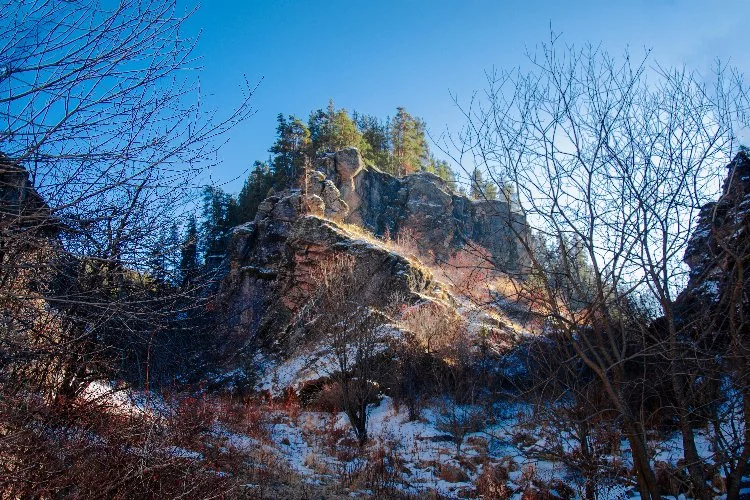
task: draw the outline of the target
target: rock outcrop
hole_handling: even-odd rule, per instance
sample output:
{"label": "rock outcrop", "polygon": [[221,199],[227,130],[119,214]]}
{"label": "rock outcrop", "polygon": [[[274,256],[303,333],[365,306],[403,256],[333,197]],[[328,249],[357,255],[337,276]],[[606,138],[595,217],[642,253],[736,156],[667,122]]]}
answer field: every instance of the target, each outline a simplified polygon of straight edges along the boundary
{"label": "rock outcrop", "polygon": [[54,219],[48,206],[33,186],[30,180],[28,171],[10,160],[4,154],[0,153],[0,225],[4,227],[8,225],[14,225],[17,229],[33,227],[38,235],[43,233],[47,236],[56,235],[58,228],[58,221]]}
{"label": "rock outcrop", "polygon": [[[292,318],[306,302],[317,285],[314,273],[322,264],[338,255],[353,256],[354,278],[365,284],[358,293],[362,305],[377,308],[384,308],[396,293],[407,303],[428,300],[441,301],[448,298],[428,270],[363,235],[353,234],[335,222],[322,216],[332,211],[322,197],[293,191],[283,196],[271,196],[262,203],[255,220],[234,229],[229,247],[228,258],[229,271],[223,281],[217,302],[222,308],[229,329],[257,347],[274,350],[293,333]],[[347,204],[339,204],[340,200],[331,200],[339,212]]]}
{"label": "rock outcrop", "polygon": [[434,302],[452,308],[450,297],[433,278],[430,271],[408,256],[401,255],[367,232],[394,237],[407,233],[418,243],[423,254],[431,254],[438,260],[447,258],[470,241],[485,247],[500,264],[512,269],[519,265],[521,253],[517,237],[527,232],[524,218],[503,201],[474,201],[453,192],[443,180],[427,172],[397,178],[365,165],[357,149],[348,148],[326,157],[316,170],[310,171],[301,189],[285,191],[263,201],[254,220],[234,229],[225,263],[227,274],[223,280],[216,304],[234,338],[261,350],[283,352],[298,332],[294,323],[318,286],[316,274],[323,264],[339,256],[348,256],[353,263],[353,279],[362,284],[357,297],[359,305],[382,310],[398,296],[401,303]]}
{"label": "rock outcrop", "polygon": [[747,253],[750,249],[750,156],[743,150],[727,165],[728,173],[723,185],[722,194],[716,202],[709,203],[701,208],[697,224],[686,249],[684,260],[691,270],[687,287],[677,300],[681,314],[688,316],[710,309],[720,302],[726,291],[726,283],[732,270],[738,261],[747,260]]}
{"label": "rock outcrop", "polygon": [[327,157],[321,168],[325,175],[335,183],[349,209],[346,221],[363,226],[379,236],[387,235],[394,237],[399,234],[407,233],[420,243],[425,253],[432,253],[439,260],[444,259],[470,241],[487,249],[492,255],[499,266],[509,270],[517,269],[523,258],[523,251],[518,238],[525,238],[528,232],[524,217],[504,200],[473,200],[453,192],[444,180],[433,174],[424,172],[398,178],[365,165],[356,148],[347,148]]}

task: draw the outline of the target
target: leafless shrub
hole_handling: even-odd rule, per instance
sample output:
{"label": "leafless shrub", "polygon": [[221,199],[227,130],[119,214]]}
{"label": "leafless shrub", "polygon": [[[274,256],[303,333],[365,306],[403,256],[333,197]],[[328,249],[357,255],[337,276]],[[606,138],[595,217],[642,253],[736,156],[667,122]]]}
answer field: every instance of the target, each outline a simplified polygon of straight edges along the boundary
{"label": "leafless shrub", "polygon": [[382,314],[362,304],[358,294],[362,286],[359,280],[366,278],[355,275],[353,257],[335,256],[331,261],[321,262],[319,270],[319,287],[305,313],[307,317],[307,328],[310,332],[310,337],[329,343],[334,363],[328,375],[336,385],[341,396],[338,406],[347,414],[355,434],[363,445],[367,440],[367,406],[376,401],[380,391],[378,381],[382,380],[387,370],[387,345],[383,338],[385,321]]}
{"label": "leafless shrub", "polygon": [[451,435],[454,444],[456,448],[456,456],[460,456],[463,443],[467,434],[482,430],[484,422],[484,409],[480,407],[472,405],[463,405],[457,404],[453,399],[445,399],[440,403],[436,428]]}
{"label": "leafless shrub", "polygon": [[504,500],[511,498],[513,494],[513,490],[508,484],[510,477],[510,472],[504,464],[500,463],[498,464],[486,464],[476,481],[477,492],[485,498]]}

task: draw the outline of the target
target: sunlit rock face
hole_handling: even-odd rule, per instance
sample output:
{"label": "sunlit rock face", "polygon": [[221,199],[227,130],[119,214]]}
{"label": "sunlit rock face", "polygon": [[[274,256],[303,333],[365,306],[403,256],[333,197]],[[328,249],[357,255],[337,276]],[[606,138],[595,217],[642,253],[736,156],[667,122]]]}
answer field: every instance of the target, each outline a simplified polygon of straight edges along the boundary
{"label": "sunlit rock face", "polygon": [[500,267],[510,270],[517,270],[523,261],[523,251],[520,241],[529,234],[525,218],[504,200],[473,200],[453,192],[444,180],[434,174],[423,172],[398,178],[365,165],[357,150],[349,148],[328,156],[319,169],[337,186],[349,210],[345,221],[361,225],[379,236],[407,236],[417,242],[423,254],[432,254],[438,259],[444,259],[470,241],[487,249]]}
{"label": "sunlit rock face", "polygon": [[406,303],[446,299],[445,295],[428,270],[403,256],[367,239],[352,234],[325,216],[329,208],[318,195],[305,196],[296,191],[284,196],[271,196],[263,202],[254,221],[237,227],[233,231],[228,254],[228,271],[223,280],[217,300],[218,307],[222,308],[225,325],[237,336],[250,339],[260,347],[271,348],[279,344],[281,334],[290,332],[292,317],[307,303],[319,284],[318,271],[324,263],[330,262],[338,256],[346,256],[353,259],[353,277],[363,284],[358,297],[362,305],[374,308],[385,308],[395,295]]}
{"label": "sunlit rock face", "polygon": [[307,173],[299,189],[284,191],[269,197],[260,205],[255,220],[234,228],[224,267],[227,271],[215,303],[225,326],[237,338],[244,339],[261,349],[284,350],[283,343],[294,342],[294,319],[310,300],[318,285],[316,273],[323,264],[341,255],[353,260],[353,277],[362,284],[357,301],[367,307],[384,310],[396,295],[402,303],[439,302],[449,308],[451,300],[429,271],[410,255],[406,255],[361,232],[355,225],[379,236],[394,239],[404,235],[418,247],[418,254],[423,258],[440,260],[448,257],[470,241],[486,248],[500,266],[515,270],[522,258],[518,238],[527,232],[524,218],[503,201],[474,201],[452,192],[446,182],[433,174],[420,173],[398,178],[365,165],[357,149],[349,148],[327,156]]}

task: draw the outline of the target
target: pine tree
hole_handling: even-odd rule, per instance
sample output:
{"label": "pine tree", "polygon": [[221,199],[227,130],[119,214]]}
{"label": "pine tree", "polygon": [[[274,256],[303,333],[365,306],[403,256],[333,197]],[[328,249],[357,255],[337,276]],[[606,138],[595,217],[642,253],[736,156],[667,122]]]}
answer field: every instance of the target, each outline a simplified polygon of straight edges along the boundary
{"label": "pine tree", "polygon": [[278,114],[277,137],[276,141],[269,151],[274,154],[272,163],[274,178],[274,185],[282,188],[297,184],[303,172],[311,142],[309,129],[302,121],[292,115],[286,118],[281,114]]}
{"label": "pine tree", "polygon": [[165,245],[165,267],[169,277],[169,281],[173,284],[178,284],[178,271],[180,262],[180,249],[181,245],[180,241],[179,230],[176,222],[173,221],[170,226]]}
{"label": "pine tree", "polygon": [[470,178],[470,187],[469,196],[474,199],[481,200],[497,200],[498,192],[497,186],[491,181],[486,181],[481,171],[478,167],[475,167]]}
{"label": "pine tree", "polygon": [[183,287],[188,287],[194,282],[198,275],[200,266],[198,258],[198,238],[199,238],[196,219],[194,214],[190,214],[187,225],[185,235],[182,241],[180,252],[179,274],[181,283]]}
{"label": "pine tree", "polygon": [[165,281],[167,276],[165,251],[166,243],[166,238],[162,229],[158,235],[155,243],[149,252],[148,261],[148,273],[156,282],[161,283]]}
{"label": "pine tree", "polygon": [[390,120],[380,121],[377,117],[370,115],[357,115],[355,112],[354,116],[358,129],[362,135],[363,139],[368,145],[367,149],[363,153],[363,157],[365,161],[388,173],[395,174],[395,164],[393,155],[391,150],[390,133]]}
{"label": "pine tree", "polygon": [[398,107],[396,115],[390,124],[390,135],[393,155],[397,165],[397,176],[406,175],[424,169],[429,161],[429,152],[425,136],[425,123],[420,119],[415,119],[402,107]]}
{"label": "pine tree", "polygon": [[455,173],[452,170],[448,162],[444,160],[438,160],[431,156],[429,165],[426,170],[437,175],[446,182],[452,191],[457,190]]}
{"label": "pine tree", "polygon": [[479,199],[483,198],[483,191],[485,183],[484,178],[480,170],[476,166],[471,174],[470,181],[470,185],[469,196],[474,199]]}
{"label": "pine tree", "polygon": [[494,182],[490,181],[486,181],[484,185],[484,199],[489,200],[497,200],[498,196],[498,189]]}
{"label": "pine tree", "polygon": [[229,231],[233,226],[237,205],[235,200],[221,189],[213,186],[205,186],[203,193],[203,207],[200,244],[199,248],[204,255],[204,260],[207,266],[216,267],[225,254]]}
{"label": "pine tree", "polygon": [[180,243],[177,225],[174,221],[168,228],[160,228],[148,256],[148,274],[157,282],[163,284],[172,284],[176,283],[176,271],[178,266]]}
{"label": "pine tree", "polygon": [[356,147],[365,157],[370,146],[363,138],[355,123],[345,109],[335,110],[334,101],[330,100],[326,111],[320,109],[310,114],[308,122],[311,142],[311,149],[313,154],[334,152],[346,147]]}
{"label": "pine tree", "polygon": [[273,185],[273,176],[267,163],[256,161],[252,171],[246,180],[237,198],[237,213],[233,225],[241,224],[253,220],[257,212],[258,207],[263,200],[267,197],[269,191]]}

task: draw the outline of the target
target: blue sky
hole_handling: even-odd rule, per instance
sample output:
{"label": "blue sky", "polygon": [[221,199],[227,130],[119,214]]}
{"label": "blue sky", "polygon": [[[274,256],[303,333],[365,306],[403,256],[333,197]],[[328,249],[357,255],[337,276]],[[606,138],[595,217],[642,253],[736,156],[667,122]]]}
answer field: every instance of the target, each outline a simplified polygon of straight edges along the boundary
{"label": "blue sky", "polygon": [[[212,181],[225,184],[229,191],[238,191],[252,161],[266,159],[274,137],[277,113],[295,114],[306,120],[309,111],[325,106],[331,97],[337,106],[383,117],[394,114],[396,106],[404,106],[414,115],[424,118],[433,136],[445,129],[456,130],[461,126],[461,116],[451,99],[451,92],[463,100],[484,87],[484,72],[493,68],[511,68],[527,63],[525,54],[549,38],[550,25],[568,44],[600,43],[612,53],[620,53],[626,48],[638,55],[646,48],[653,49],[653,61],[708,72],[717,56],[750,75],[747,27],[750,16],[750,0],[704,1],[655,0],[589,1],[526,0],[521,2],[424,0],[319,1],[307,0],[205,0],[186,27],[190,36],[201,33],[195,55],[200,56],[201,99],[206,106],[223,110],[239,102],[245,76],[251,82],[262,81],[252,102],[257,114],[231,132],[219,156],[222,164],[210,172]],[[196,4],[193,0],[184,0],[186,10]]]}

